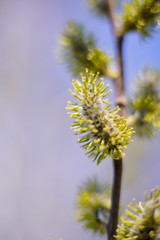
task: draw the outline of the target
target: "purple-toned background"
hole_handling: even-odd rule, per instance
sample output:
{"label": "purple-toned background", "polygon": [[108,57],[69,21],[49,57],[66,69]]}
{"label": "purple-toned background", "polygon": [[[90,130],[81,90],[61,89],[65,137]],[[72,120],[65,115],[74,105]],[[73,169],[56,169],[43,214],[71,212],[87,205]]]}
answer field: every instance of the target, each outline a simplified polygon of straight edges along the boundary
{"label": "purple-toned background", "polygon": [[[87,10],[85,1],[65,0],[0,0],[0,7],[0,137],[0,240],[45,240],[49,237],[54,240],[59,240],[61,236],[65,240],[100,239],[96,236],[94,237],[88,232],[84,232],[76,221],[74,212],[76,195],[78,186],[88,177],[95,175],[111,181],[112,177],[112,162],[109,158],[98,167],[91,160],[86,158],[84,152],[76,143],[77,138],[73,134],[70,128],[71,121],[66,112],[65,107],[70,97],[68,89],[71,85],[72,76],[58,60],[58,39],[67,20],[72,19],[85,24],[87,29],[96,33],[99,46],[114,56],[112,32],[105,19],[96,18]],[[159,155],[160,137],[150,141],[136,141],[130,145],[124,165],[124,171],[122,195],[123,202],[127,204],[134,196],[139,200],[143,198],[143,192],[155,186],[160,184],[159,167],[160,169]],[[159,68],[160,56],[160,32],[150,38],[143,40],[135,34],[131,34],[126,37],[124,54],[125,60],[125,69],[126,89],[129,96],[129,88],[134,77],[145,64]]]}

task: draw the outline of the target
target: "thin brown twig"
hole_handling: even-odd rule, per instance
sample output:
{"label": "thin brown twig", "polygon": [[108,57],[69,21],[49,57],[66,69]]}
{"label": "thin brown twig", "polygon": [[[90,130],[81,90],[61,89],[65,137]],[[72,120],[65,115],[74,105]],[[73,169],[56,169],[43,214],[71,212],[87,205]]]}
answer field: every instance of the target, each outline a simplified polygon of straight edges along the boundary
{"label": "thin brown twig", "polygon": [[[111,23],[115,37],[116,41],[117,55],[117,61],[119,69],[119,73],[116,79],[115,80],[115,85],[117,96],[117,104],[120,108],[120,115],[125,117],[126,113],[126,98],[124,88],[124,83],[123,62],[122,49],[123,41],[123,37],[120,33],[119,28],[117,28],[115,21],[113,9],[113,0],[106,0],[108,5],[108,12]],[[107,225],[107,230],[108,240],[112,240],[115,239],[116,231],[118,223],[119,207],[120,199],[121,187],[122,175],[122,171],[123,159],[121,158],[117,160],[113,159],[114,174],[113,178],[112,197],[112,205],[108,224]]]}

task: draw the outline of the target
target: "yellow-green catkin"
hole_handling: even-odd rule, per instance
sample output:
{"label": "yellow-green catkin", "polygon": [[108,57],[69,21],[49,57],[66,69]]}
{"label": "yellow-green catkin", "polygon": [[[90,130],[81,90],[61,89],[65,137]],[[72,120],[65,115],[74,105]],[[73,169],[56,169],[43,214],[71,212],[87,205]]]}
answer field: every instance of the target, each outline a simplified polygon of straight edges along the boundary
{"label": "yellow-green catkin", "polygon": [[77,103],[73,103],[69,102],[67,108],[71,117],[75,120],[72,124],[71,128],[74,129],[76,135],[80,135],[78,142],[80,143],[82,148],[86,150],[86,154],[99,164],[100,162],[108,156],[117,159],[121,158],[124,155],[123,150],[131,141],[130,140],[131,135],[133,132],[133,128],[128,128],[126,120],[122,117],[121,117],[116,113],[119,111],[118,106],[111,110],[110,108],[111,103],[105,98],[112,90],[106,91],[110,85],[104,85],[103,78],[98,78],[98,74],[88,73],[87,69],[85,76],[81,74],[82,81],[77,80],[73,80],[72,84],[75,91],[70,91],[73,96],[77,99]]}
{"label": "yellow-green catkin", "polygon": [[135,240],[135,239],[139,240],[154,239],[159,240],[160,238],[160,189],[156,188],[152,190],[149,196],[147,195],[144,202],[139,202],[138,204],[134,198],[132,201],[133,202],[128,205],[128,209],[125,212],[125,216],[122,216],[120,225],[118,226],[116,239],[121,240]]}

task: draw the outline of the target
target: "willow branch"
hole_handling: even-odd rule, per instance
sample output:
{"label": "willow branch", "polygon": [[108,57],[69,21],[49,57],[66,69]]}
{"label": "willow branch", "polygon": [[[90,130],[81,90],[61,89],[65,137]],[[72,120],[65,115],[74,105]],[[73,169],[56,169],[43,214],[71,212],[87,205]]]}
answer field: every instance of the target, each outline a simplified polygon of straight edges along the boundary
{"label": "willow branch", "polygon": [[110,214],[109,221],[107,225],[107,228],[108,240],[113,239],[114,239],[114,235],[116,234],[116,231],[118,223],[118,214],[119,210],[120,196],[121,187],[122,171],[122,159],[116,160],[113,159],[114,171],[114,180],[112,190],[112,206]]}
{"label": "willow branch", "polygon": [[[115,80],[115,85],[117,97],[117,104],[120,108],[120,115],[125,117],[126,113],[126,98],[124,90],[124,82],[123,63],[122,48],[123,42],[123,38],[124,37],[119,34],[119,28],[116,27],[113,9],[113,1],[111,0],[107,0],[108,6],[109,15],[111,23],[115,37],[116,42],[117,54],[117,61],[119,70],[119,74]],[[107,225],[107,230],[108,240],[113,240],[115,235],[116,235],[116,231],[118,223],[119,210],[120,196],[121,191],[122,171],[123,160],[121,157],[118,161],[113,159],[114,174],[113,178],[112,197],[112,206],[110,214],[109,221]]]}

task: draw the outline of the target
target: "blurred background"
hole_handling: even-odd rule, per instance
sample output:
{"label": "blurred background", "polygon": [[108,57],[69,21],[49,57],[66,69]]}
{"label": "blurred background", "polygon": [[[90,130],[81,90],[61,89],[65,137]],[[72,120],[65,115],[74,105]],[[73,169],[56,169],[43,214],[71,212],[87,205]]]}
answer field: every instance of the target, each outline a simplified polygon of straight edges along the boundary
{"label": "blurred background", "polygon": [[[76,221],[75,214],[75,202],[78,186],[90,176],[97,176],[105,180],[112,181],[112,162],[109,158],[98,166],[85,156],[84,152],[76,142],[77,138],[70,129],[71,121],[67,115],[65,107],[70,97],[68,90],[71,86],[72,75],[66,69],[64,65],[59,62],[58,55],[58,45],[59,37],[68,19],[72,19],[85,25],[88,31],[92,31],[96,34],[99,46],[114,56],[114,41],[110,26],[105,19],[97,18],[88,11],[85,0],[78,1],[72,0],[0,0],[0,7],[0,136],[0,240],[45,240],[49,237],[54,240],[59,240],[62,236],[64,240],[98,239],[100,237],[92,236],[89,232],[85,232]],[[160,134],[151,141],[136,141],[130,145],[127,151],[127,157],[124,164],[124,171],[122,191],[122,202],[127,205],[133,197],[142,200],[144,191],[160,184],[160,176],[159,172],[160,166],[159,156]],[[130,87],[134,78],[145,64],[160,69],[160,31],[158,30],[153,36],[144,40],[134,33],[127,36],[125,40],[124,56],[125,66],[125,83],[127,94],[130,95]]]}

